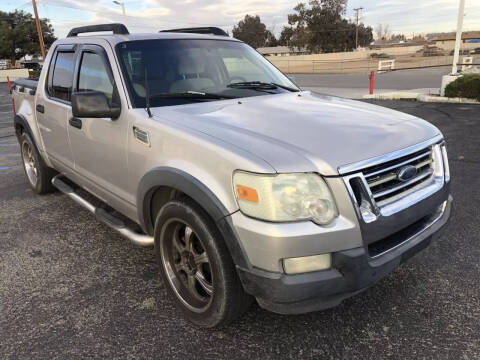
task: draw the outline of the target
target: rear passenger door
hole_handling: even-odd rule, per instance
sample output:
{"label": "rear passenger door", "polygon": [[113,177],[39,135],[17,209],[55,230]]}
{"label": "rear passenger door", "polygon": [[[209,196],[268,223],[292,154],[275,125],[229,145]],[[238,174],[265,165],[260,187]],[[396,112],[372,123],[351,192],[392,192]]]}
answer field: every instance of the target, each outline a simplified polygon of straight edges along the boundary
{"label": "rear passenger door", "polygon": [[73,77],[76,54],[74,45],[59,45],[56,49],[49,66],[46,82],[45,95],[43,98],[39,97],[36,106],[37,120],[46,151],[50,159],[59,170],[68,171],[68,169],[73,169],[73,155],[70,146],[68,135],[68,114],[71,110],[71,98],[73,82]]}

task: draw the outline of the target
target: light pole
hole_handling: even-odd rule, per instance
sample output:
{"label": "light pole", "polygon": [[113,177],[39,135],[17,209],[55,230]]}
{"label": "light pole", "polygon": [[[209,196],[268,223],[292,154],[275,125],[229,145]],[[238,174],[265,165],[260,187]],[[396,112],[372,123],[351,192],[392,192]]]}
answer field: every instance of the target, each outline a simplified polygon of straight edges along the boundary
{"label": "light pole", "polygon": [[122,9],[122,13],[124,17],[126,15],[125,8],[125,3],[123,2],[118,1],[114,0],[113,3],[117,5],[120,5]]}
{"label": "light pole", "polygon": [[459,56],[462,39],[462,32],[464,15],[465,1],[466,0],[460,0],[459,10],[458,15],[457,30],[455,47],[454,56],[454,60],[452,70],[452,75],[454,75],[458,74],[458,67],[457,65],[459,61]]}
{"label": "light pole", "polygon": [[452,69],[452,73],[450,75],[446,75],[442,77],[442,83],[440,92],[441,96],[445,96],[445,90],[448,85],[449,84],[457,79],[460,75],[458,72],[459,54],[462,41],[462,32],[464,13],[465,4],[465,0],[460,0],[458,16],[457,29],[455,48],[454,53],[454,57]]}

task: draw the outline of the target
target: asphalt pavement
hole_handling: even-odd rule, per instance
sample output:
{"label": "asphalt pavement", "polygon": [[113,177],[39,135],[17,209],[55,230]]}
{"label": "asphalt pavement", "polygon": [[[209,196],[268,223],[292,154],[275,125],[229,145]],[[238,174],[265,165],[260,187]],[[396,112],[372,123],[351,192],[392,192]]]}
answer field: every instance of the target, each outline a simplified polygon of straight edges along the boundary
{"label": "asphalt pavement", "polygon": [[[439,89],[441,85],[442,76],[451,73],[451,67],[438,67],[433,68],[402,70],[380,73],[376,73],[374,84],[375,93],[384,93],[388,92],[414,90],[419,93],[434,94],[439,94]],[[297,84],[303,89],[336,96],[361,99],[363,95],[369,94],[370,79],[369,75],[363,74],[294,74],[292,76]]]}
{"label": "asphalt pavement", "polygon": [[5,87],[0,87],[0,359],[74,359],[81,358],[162,359],[253,359],[305,358],[326,359],[480,359],[480,210],[480,152],[479,139],[480,129],[479,106],[473,105],[429,104],[413,102],[375,102],[381,105],[422,117],[438,126],[446,136],[450,157],[455,208],[444,237],[413,258],[373,287],[333,309],[299,316],[282,316],[267,312],[254,305],[244,318],[221,330],[199,330],[184,320],[168,298],[159,276],[153,252],[148,249],[136,248],[109,228],[97,222],[91,214],[60,193],[37,197],[27,186],[15,137],[11,136],[11,121]]}

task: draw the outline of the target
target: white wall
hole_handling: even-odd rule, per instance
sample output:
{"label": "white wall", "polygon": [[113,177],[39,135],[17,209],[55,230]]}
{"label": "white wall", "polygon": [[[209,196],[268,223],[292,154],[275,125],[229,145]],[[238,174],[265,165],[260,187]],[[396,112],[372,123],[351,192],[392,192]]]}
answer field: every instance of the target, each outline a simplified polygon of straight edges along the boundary
{"label": "white wall", "polygon": [[18,78],[27,78],[29,77],[29,73],[28,69],[10,69],[8,70],[0,70],[0,82],[7,82],[7,75],[10,79],[10,81],[14,81]]}

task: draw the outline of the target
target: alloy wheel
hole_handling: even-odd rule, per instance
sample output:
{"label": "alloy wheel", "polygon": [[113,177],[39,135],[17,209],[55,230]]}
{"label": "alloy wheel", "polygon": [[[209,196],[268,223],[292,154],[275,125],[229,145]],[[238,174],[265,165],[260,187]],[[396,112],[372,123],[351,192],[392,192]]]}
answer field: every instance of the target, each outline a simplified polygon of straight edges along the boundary
{"label": "alloy wheel", "polygon": [[38,173],[37,164],[33,152],[32,146],[25,140],[22,145],[22,156],[25,169],[27,176],[32,186],[36,186],[38,178]]}
{"label": "alloy wheel", "polygon": [[206,251],[202,240],[187,223],[179,219],[172,219],[163,225],[161,244],[161,253],[162,263],[166,272],[169,281],[176,295],[179,299],[186,307],[195,312],[203,312],[210,304],[214,295],[214,284],[210,260]]}

